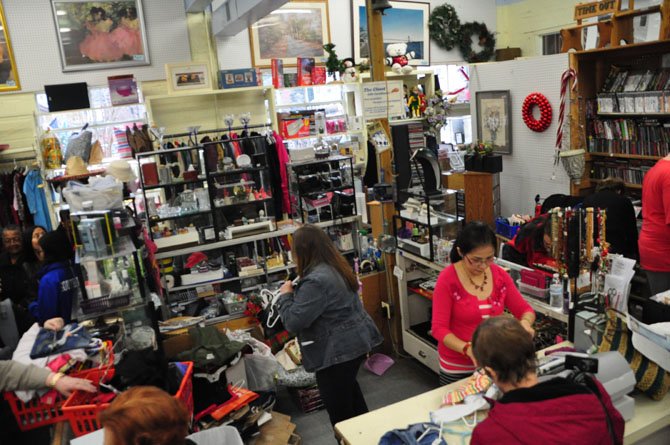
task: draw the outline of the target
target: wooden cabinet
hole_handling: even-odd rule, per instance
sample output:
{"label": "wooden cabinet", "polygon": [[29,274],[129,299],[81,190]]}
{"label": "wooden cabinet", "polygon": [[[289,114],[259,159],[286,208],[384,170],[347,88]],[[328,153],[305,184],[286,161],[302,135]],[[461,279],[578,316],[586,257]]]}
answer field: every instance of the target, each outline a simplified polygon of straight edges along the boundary
{"label": "wooden cabinet", "polygon": [[[570,106],[570,148],[587,150],[585,171],[580,184],[572,184],[571,191],[573,195],[589,194],[605,176],[616,176],[622,178],[631,193],[639,195],[644,174],[657,160],[668,154],[668,126],[670,122],[670,91],[656,88],[633,88],[632,79],[625,78],[624,91],[610,91],[608,78],[614,70],[627,71],[628,75],[642,73],[662,73],[664,69],[663,62],[664,55],[670,53],[670,39],[602,49],[583,51],[570,54],[570,65],[577,73],[577,90],[572,92]],[[602,98],[605,94],[611,97],[617,106],[613,111],[603,106]],[[648,109],[654,104],[654,111]]]}
{"label": "wooden cabinet", "polygon": [[479,220],[486,222],[493,227],[495,223],[495,218],[500,215],[501,211],[500,206],[500,178],[499,174],[495,174],[480,172],[466,172],[462,173],[455,173],[443,174],[442,181],[442,186],[452,189],[460,189],[464,190],[465,218],[466,222]]}

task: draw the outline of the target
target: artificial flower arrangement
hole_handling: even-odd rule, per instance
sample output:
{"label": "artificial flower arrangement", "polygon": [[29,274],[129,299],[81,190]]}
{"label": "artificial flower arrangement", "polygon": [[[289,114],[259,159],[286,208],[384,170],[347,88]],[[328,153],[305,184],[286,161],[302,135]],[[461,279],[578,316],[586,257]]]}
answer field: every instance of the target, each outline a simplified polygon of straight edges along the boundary
{"label": "artificial flower arrangement", "polygon": [[476,171],[492,173],[497,173],[502,171],[502,156],[498,154],[493,154],[493,147],[491,143],[478,141],[473,143],[467,148],[464,162],[466,171]]}
{"label": "artificial flower arrangement", "polygon": [[426,133],[440,140],[440,133],[442,128],[447,125],[447,116],[451,107],[451,104],[447,97],[443,95],[442,91],[437,90],[434,95],[427,99],[427,105],[424,114],[424,128]]}

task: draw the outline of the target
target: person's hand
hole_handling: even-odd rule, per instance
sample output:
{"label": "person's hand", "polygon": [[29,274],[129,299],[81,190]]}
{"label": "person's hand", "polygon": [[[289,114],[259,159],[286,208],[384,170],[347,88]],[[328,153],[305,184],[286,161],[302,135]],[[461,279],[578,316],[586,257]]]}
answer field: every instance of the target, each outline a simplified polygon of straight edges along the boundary
{"label": "person's hand", "polygon": [[290,293],[293,292],[293,285],[291,281],[288,280],[284,282],[280,288],[280,294]]}
{"label": "person's hand", "polygon": [[64,327],[65,323],[64,324],[64,319],[59,317],[56,317],[45,321],[43,327],[46,329],[54,331],[58,331],[62,329]]}
{"label": "person's hand", "polygon": [[530,337],[534,337],[535,333],[535,331],[529,321],[525,319],[521,319],[523,320],[520,320],[520,323],[525,330],[532,336]]}
{"label": "person's hand", "polygon": [[[74,378],[65,375],[57,379],[56,383],[53,386],[58,392],[65,396],[69,396],[74,390],[80,390],[91,393],[96,392],[97,389],[92,382],[86,379]],[[51,383],[55,377],[56,379],[56,374],[50,374],[46,381]]]}

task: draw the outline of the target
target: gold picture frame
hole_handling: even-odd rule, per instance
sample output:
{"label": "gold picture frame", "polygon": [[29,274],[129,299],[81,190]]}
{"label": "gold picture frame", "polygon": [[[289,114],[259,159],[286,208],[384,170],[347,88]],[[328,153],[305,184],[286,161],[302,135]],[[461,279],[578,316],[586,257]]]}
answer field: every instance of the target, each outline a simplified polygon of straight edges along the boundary
{"label": "gold picture frame", "polygon": [[325,60],[327,55],[322,46],[330,42],[328,0],[292,0],[249,27],[249,35],[252,59],[252,66],[270,68],[272,59],[281,59],[284,66],[297,66],[297,57],[314,58],[317,64]]}
{"label": "gold picture frame", "polygon": [[16,91],[21,89],[18,73],[10,38],[6,20],[2,3],[0,1],[0,88],[0,92],[12,91]]}

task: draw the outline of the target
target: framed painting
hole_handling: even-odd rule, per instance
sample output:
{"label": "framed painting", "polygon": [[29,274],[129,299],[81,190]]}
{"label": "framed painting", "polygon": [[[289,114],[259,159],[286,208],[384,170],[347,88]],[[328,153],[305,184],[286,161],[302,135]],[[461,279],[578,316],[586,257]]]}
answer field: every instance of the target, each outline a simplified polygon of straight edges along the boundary
{"label": "framed painting", "polygon": [[296,57],[316,58],[317,62],[326,57],[323,45],[330,42],[329,16],[327,0],[315,0],[311,1],[295,0],[289,2],[257,22],[249,28],[250,43],[252,56],[252,63],[254,67],[271,67],[271,59],[281,59],[284,66],[297,66]]}
{"label": "framed painting", "polygon": [[150,63],[146,33],[141,0],[88,1],[82,0],[51,0],[63,72],[74,71],[108,69],[146,65]]}
{"label": "framed painting", "polygon": [[17,69],[11,44],[11,42],[2,4],[0,2],[0,92],[21,90]]}
{"label": "framed painting", "polygon": [[[386,14],[382,16],[383,38],[385,53],[388,45],[402,43],[407,45],[406,54],[410,54],[409,65],[426,66],[430,64],[430,52],[428,22],[430,13],[430,4],[426,2],[402,1],[389,1],[392,8],[384,10]],[[352,33],[353,53],[356,63],[362,58],[370,58],[367,23],[366,6],[365,0],[352,0]]]}
{"label": "framed painting", "polygon": [[504,91],[490,91],[476,92],[477,135],[478,141],[486,143],[491,143],[494,152],[502,154],[512,154],[512,131],[510,109],[510,93],[508,89]]}
{"label": "framed painting", "polygon": [[209,64],[205,62],[187,62],[183,63],[173,63],[165,65],[168,93],[171,94],[183,92],[188,92],[194,90],[211,90],[213,84]]}

